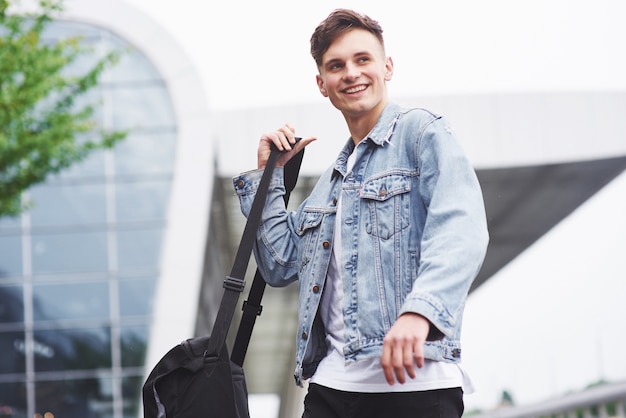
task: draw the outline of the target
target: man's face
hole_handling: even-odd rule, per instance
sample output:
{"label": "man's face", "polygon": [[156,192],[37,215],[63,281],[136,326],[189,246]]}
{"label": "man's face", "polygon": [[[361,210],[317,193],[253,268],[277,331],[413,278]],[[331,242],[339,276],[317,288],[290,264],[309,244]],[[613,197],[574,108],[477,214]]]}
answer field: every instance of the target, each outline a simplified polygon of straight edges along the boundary
{"label": "man's face", "polygon": [[324,54],[317,78],[317,83],[322,95],[329,98],[332,104],[348,118],[356,118],[367,116],[373,112],[377,118],[387,102],[386,81],[390,81],[393,71],[393,64],[391,58],[385,56],[384,48],[376,37],[368,31],[361,29],[353,29],[338,37]]}

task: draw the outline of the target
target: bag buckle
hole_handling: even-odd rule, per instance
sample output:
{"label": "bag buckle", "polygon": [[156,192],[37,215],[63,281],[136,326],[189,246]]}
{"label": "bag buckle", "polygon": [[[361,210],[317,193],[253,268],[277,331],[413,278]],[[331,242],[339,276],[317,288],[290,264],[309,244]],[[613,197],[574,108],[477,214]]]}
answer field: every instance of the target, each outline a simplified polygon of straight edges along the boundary
{"label": "bag buckle", "polygon": [[237,291],[242,293],[245,288],[245,280],[231,277],[230,276],[226,276],[225,281],[224,279],[223,287],[227,289]]}

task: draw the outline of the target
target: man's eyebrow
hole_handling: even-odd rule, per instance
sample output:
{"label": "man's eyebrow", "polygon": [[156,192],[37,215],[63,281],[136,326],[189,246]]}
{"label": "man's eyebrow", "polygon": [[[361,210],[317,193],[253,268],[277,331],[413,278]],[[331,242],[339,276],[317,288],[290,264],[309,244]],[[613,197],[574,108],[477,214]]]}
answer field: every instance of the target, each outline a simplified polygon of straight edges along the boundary
{"label": "man's eyebrow", "polygon": [[323,63],[324,66],[332,65],[333,64],[342,63],[343,61],[342,59],[338,58],[333,58]]}

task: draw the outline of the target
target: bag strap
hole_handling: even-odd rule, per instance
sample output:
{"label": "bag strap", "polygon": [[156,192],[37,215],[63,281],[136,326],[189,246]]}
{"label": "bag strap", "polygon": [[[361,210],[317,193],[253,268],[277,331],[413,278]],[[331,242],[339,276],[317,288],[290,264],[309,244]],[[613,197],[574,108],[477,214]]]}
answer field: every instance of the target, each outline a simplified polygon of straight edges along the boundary
{"label": "bag strap", "polygon": [[[256,319],[262,312],[261,300],[265,289],[266,283],[260,271],[257,269],[248,295],[248,299],[243,303],[242,309],[243,313],[241,319],[231,355],[231,360],[236,364],[242,367]],[[304,148],[288,161],[284,168],[284,179],[286,192],[284,196],[285,206],[287,206],[290,195],[296,185],[304,153]]]}
{"label": "bag strap", "polygon": [[253,246],[268,192],[272,174],[281,151],[273,146],[262,176],[247,220],[230,275],[225,278],[223,286],[225,289],[216,318],[209,340],[205,358],[218,356],[225,341],[239,296],[245,287],[245,275],[252,251]]}

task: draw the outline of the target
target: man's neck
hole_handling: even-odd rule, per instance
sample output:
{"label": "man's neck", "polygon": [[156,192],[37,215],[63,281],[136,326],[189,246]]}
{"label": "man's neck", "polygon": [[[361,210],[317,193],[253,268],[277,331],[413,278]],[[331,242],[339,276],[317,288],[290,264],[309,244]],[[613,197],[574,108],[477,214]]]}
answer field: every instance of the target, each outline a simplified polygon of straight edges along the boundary
{"label": "man's neck", "polygon": [[374,127],[378,121],[385,107],[387,102],[382,102],[375,108],[366,113],[357,115],[343,114],[351,136],[355,145],[365,138]]}

